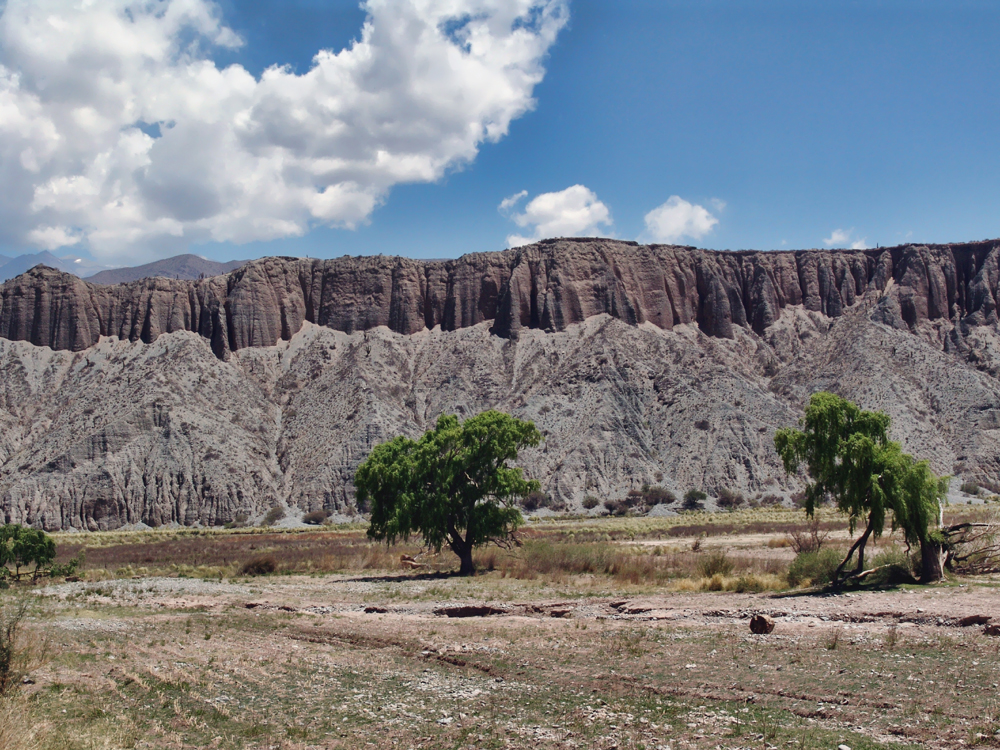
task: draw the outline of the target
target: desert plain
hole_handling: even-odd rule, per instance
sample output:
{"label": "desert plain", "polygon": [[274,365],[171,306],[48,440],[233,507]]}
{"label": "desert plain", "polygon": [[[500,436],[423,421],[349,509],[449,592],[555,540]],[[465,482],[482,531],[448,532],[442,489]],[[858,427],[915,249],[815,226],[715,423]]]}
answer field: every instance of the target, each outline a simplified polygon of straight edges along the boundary
{"label": "desert plain", "polygon": [[[25,631],[35,661],[5,711],[0,739],[10,748],[364,748],[671,748],[939,748],[1000,746],[1000,638],[985,634],[984,622],[1000,614],[1000,577],[953,577],[935,586],[884,583],[835,592],[787,583],[791,534],[807,527],[802,510],[770,508],[659,517],[534,519],[523,528],[520,548],[481,550],[477,576],[458,577],[454,555],[426,553],[416,540],[390,547],[367,540],[363,525],[284,529],[188,529],[56,535],[62,559],[85,552],[80,579],[3,592],[31,600]],[[846,522],[830,509],[819,514],[827,547],[848,544]],[[990,506],[948,508],[949,521],[991,514]],[[269,575],[240,575],[246,561],[264,559],[277,564]],[[774,632],[755,636],[748,623],[756,613],[773,618]],[[901,541],[890,534],[880,541],[873,554],[899,554]],[[403,555],[416,557],[419,568],[400,561]]]}

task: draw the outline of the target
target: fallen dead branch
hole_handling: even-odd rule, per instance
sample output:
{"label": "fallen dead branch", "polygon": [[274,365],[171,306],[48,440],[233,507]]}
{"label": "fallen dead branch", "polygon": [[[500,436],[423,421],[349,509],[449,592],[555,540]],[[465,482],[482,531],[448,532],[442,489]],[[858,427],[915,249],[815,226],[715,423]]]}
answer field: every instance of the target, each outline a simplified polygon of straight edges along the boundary
{"label": "fallen dead branch", "polygon": [[1000,572],[1000,522],[995,519],[984,523],[961,523],[943,529],[945,556],[944,567],[951,572],[964,575],[979,575]]}

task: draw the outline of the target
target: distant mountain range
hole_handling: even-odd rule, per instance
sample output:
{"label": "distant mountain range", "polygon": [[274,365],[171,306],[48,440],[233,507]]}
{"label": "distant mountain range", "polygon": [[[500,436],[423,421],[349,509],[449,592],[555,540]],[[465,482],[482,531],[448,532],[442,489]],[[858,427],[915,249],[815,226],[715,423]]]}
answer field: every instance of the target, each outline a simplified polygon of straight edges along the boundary
{"label": "distant mountain range", "polygon": [[47,251],[43,251],[35,254],[25,254],[12,258],[0,256],[0,281],[16,277],[37,265],[42,264],[53,267],[65,272],[80,276],[80,267],[71,259],[62,259]]}
{"label": "distant mountain range", "polygon": [[96,284],[109,285],[128,282],[150,277],[162,277],[186,280],[195,280],[200,278],[225,274],[243,265],[248,261],[231,261],[222,263],[208,260],[192,254],[180,255],[139,266],[118,268],[89,273],[100,267],[88,261],[71,258],[59,258],[47,250],[32,254],[25,254],[12,258],[0,255],[0,282],[13,278],[40,264],[73,274]]}
{"label": "distant mountain range", "polygon": [[[184,254],[139,266],[114,269],[99,272],[86,278],[92,283],[110,285],[128,282],[151,277],[161,277],[186,280],[195,280],[201,278],[222,275],[238,268],[248,262],[244,260],[221,262],[210,261],[194,254]],[[0,266],[0,274],[4,273],[4,268]]]}

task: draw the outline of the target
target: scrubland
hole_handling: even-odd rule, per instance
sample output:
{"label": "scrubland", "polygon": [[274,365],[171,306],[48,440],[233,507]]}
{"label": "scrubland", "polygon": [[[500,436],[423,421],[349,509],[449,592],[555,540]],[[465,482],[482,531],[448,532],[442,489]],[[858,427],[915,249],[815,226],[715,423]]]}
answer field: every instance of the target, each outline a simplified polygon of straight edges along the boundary
{"label": "scrubland", "polygon": [[[389,548],[369,542],[361,525],[303,529],[161,530],[57,536],[61,559],[85,553],[79,580],[0,592],[6,607],[23,598],[30,604],[18,648],[27,656],[26,681],[0,701],[0,746],[11,750],[117,748],[603,748],[891,748],[1000,746],[1000,638],[984,635],[981,619],[1000,621],[1000,580],[993,577],[953,578],[938,586],[874,585],[832,594],[787,576],[795,556],[793,532],[808,532],[802,512],[774,508],[653,518],[536,519],[524,528],[520,548],[481,550],[476,577],[457,578],[455,556],[423,554],[417,540]],[[819,525],[826,549],[844,549],[849,541],[844,519],[824,510]],[[751,635],[748,618],[757,612],[771,616],[777,624],[771,635]],[[900,541],[889,536],[874,553],[901,560]],[[269,560],[274,574],[241,575],[248,562]],[[451,617],[455,606],[488,606],[487,616]],[[981,507],[950,510],[950,523],[985,512]],[[400,556],[415,556],[421,568],[405,568]]]}

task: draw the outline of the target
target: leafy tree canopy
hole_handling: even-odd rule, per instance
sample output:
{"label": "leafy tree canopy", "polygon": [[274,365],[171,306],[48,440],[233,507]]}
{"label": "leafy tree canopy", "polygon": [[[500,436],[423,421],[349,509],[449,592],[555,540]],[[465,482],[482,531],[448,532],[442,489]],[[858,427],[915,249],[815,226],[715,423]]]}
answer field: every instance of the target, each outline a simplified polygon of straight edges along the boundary
{"label": "leafy tree canopy", "polygon": [[491,410],[461,422],[455,415],[442,415],[434,428],[415,441],[401,436],[375,447],[358,469],[354,479],[359,503],[370,506],[371,520],[368,534],[371,538],[393,542],[419,533],[427,545],[438,551],[446,545],[460,557],[462,574],[473,574],[472,549],[490,542],[508,544],[524,519],[514,501],[540,489],[539,482],[523,478],[521,469],[509,466],[522,448],[538,445],[542,438],[533,423]]}
{"label": "leafy tree canopy", "polygon": [[56,555],[55,543],[51,537],[41,530],[14,524],[0,525],[0,566],[6,574],[9,566],[13,566],[15,576],[19,577],[22,569],[28,568],[35,577],[42,570],[52,565]]}
{"label": "leafy tree canopy", "polygon": [[907,544],[921,544],[925,579],[940,579],[940,564],[935,572],[931,549],[935,543],[932,526],[936,523],[939,507],[947,490],[947,480],[934,475],[926,461],[917,461],[887,437],[891,421],[885,413],[861,410],[854,404],[831,393],[823,392],[812,395],[801,424],[802,429],[787,428],[776,431],[775,445],[787,472],[794,475],[802,464],[811,480],[806,489],[806,511],[811,517],[817,504],[831,498],[848,517],[852,534],[860,523],[866,528],[836,572],[837,579],[855,552],[859,555],[855,575],[863,571],[865,546],[870,537],[877,538],[883,534],[887,513],[891,511],[893,528],[902,528]]}

